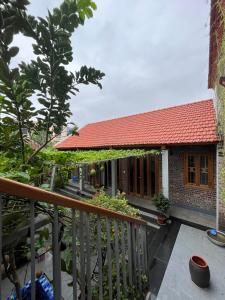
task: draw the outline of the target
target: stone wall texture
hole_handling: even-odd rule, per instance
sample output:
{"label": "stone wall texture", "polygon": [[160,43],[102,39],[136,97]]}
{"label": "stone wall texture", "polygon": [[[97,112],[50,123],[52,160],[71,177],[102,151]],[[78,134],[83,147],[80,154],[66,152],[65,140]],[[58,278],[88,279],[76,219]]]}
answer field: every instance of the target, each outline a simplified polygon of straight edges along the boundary
{"label": "stone wall texture", "polygon": [[[219,193],[219,230],[225,232],[225,201],[224,197],[225,191],[225,180],[224,176],[225,164],[225,158],[222,151],[221,150],[219,157],[219,187],[220,185]],[[223,173],[223,177],[222,175]]]}

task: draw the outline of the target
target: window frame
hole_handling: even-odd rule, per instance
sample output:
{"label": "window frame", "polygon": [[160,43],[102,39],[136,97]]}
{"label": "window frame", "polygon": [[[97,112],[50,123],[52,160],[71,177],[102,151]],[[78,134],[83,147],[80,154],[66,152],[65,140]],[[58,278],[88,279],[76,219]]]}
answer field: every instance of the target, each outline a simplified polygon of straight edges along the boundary
{"label": "window frame", "polygon": [[[212,189],[214,185],[214,181],[213,162],[213,157],[212,153],[208,152],[203,152],[199,153],[185,153],[184,156],[184,185],[188,187],[196,187],[206,189]],[[200,184],[200,169],[201,171],[200,164],[200,157],[202,156],[206,156],[208,159],[208,185]],[[196,162],[195,171],[195,183],[190,183],[188,180],[188,158],[189,156],[193,156],[194,157]]]}

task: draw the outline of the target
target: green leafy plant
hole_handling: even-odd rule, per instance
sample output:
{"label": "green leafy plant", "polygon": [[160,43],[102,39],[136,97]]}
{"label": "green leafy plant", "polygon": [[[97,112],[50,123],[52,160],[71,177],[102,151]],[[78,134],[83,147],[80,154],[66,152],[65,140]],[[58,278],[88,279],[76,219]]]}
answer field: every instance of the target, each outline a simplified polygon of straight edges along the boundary
{"label": "green leafy plant", "polygon": [[[17,1],[0,1],[1,17],[0,32],[1,36],[0,47],[0,110],[2,116],[0,120],[1,126],[5,129],[0,131],[0,138],[4,140],[4,130],[10,130],[9,138],[14,133],[14,139],[18,146],[23,164],[32,162],[33,158],[58,135],[62,132],[63,128],[67,125],[67,119],[71,116],[70,103],[71,95],[76,95],[79,91],[79,85],[84,85],[93,84],[102,89],[102,86],[100,82],[104,76],[104,73],[91,67],[83,66],[78,70],[73,73],[68,71],[66,67],[73,59],[73,53],[71,43],[71,38],[73,33],[78,26],[83,25],[86,18],[93,17],[93,12],[96,8],[95,3],[90,0],[86,1],[64,0],[60,6],[51,12],[49,10],[47,18],[36,18],[26,14],[25,7],[29,1]],[[20,32],[34,40],[33,47],[33,51],[36,58],[28,64],[23,62],[16,68],[11,69],[10,61],[19,51],[19,47],[10,47],[14,34]],[[33,142],[31,141],[36,138],[40,143],[35,151],[30,152],[26,152],[26,145]],[[38,108],[34,106],[31,100],[32,95],[37,97],[39,103]],[[74,127],[73,134],[77,134],[77,128]],[[0,149],[5,146],[0,142]]]}
{"label": "green leafy plant", "polygon": [[156,207],[160,213],[165,215],[168,211],[170,207],[170,203],[169,199],[165,197],[161,192],[160,194],[158,194],[153,197],[153,201]]}
{"label": "green leafy plant", "polygon": [[[108,209],[130,216],[138,218],[139,214],[139,210],[129,206],[125,197],[124,193],[118,193],[115,197],[111,197],[101,190],[93,199],[87,200],[85,199],[84,201],[96,206]],[[91,274],[92,283],[96,281],[98,277],[98,261],[96,261],[97,253],[96,245],[97,241],[97,216],[94,214],[90,214],[89,219],[90,251],[90,255],[92,263]],[[70,222],[66,220],[66,226],[64,226],[64,233],[62,239],[65,249],[61,252],[62,264],[62,270],[72,275],[72,251],[71,247],[72,243],[72,228]],[[106,221],[105,218],[101,218],[101,233],[102,251],[103,273],[103,281],[104,299],[108,299],[109,288],[108,285],[108,271],[107,260],[105,256],[106,251],[107,237]],[[126,297],[133,299],[143,299],[144,296],[147,280],[146,274],[142,274],[141,281],[142,279],[143,288],[141,292],[135,287],[128,285],[127,291],[124,291],[121,284],[121,299],[130,299]],[[115,257],[112,257],[111,263],[112,269],[113,299],[116,298],[117,292],[117,283],[116,272]],[[110,225],[111,243],[112,251],[114,251],[114,246],[115,236],[113,223],[111,221]],[[97,284],[92,287],[92,293],[93,299],[98,299],[99,295]],[[79,260],[80,254],[80,245],[77,240],[77,254]],[[121,225],[119,222],[118,227],[118,236],[121,240]],[[79,266],[77,272],[78,280],[78,284],[81,285]],[[120,256],[119,261],[120,269],[122,269],[122,264],[121,251],[119,255]],[[126,273],[128,277],[128,260],[126,258],[125,262],[127,271]],[[70,216],[70,212],[63,210],[67,217]],[[76,220],[79,220],[79,212],[76,215]],[[77,226],[82,226],[78,221]],[[127,283],[129,281],[127,277]]]}

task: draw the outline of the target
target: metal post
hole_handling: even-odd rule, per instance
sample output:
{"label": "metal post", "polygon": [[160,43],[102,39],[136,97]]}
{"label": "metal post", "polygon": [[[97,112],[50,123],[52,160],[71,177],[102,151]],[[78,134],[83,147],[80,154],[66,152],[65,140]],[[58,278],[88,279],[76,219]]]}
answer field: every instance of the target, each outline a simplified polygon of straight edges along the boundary
{"label": "metal post", "polygon": [[98,266],[99,276],[98,280],[99,290],[99,300],[103,300],[103,285],[102,262],[102,257],[101,240],[101,222],[99,214],[97,217],[97,242],[98,260]]}
{"label": "metal post", "polygon": [[126,272],[126,259],[125,254],[126,250],[125,243],[124,224],[123,220],[121,223],[121,241],[122,257],[122,266],[123,282],[123,288],[126,296],[127,294],[127,282],[126,275],[127,277]]}
{"label": "metal post", "polygon": [[54,212],[53,229],[53,276],[54,296],[54,300],[61,300],[61,260],[60,256],[59,237],[59,219],[57,206],[55,204],[54,208]]}
{"label": "metal post", "polygon": [[34,201],[32,200],[30,200],[30,232],[31,250],[31,300],[35,300],[36,299],[35,286],[35,210]]}
{"label": "metal post", "polygon": [[127,223],[127,231],[128,247],[128,267],[129,281],[129,285],[132,286],[133,282],[132,264],[132,246],[131,229],[131,223]]}
{"label": "metal post", "polygon": [[72,251],[73,269],[73,299],[76,300],[77,300],[77,242],[76,244],[77,236],[76,218],[76,212],[73,208],[72,210]]}
{"label": "metal post", "polygon": [[53,191],[55,186],[55,177],[57,168],[55,164],[52,169],[51,179],[50,184],[50,190]]}
{"label": "metal post", "polygon": [[84,239],[84,212],[82,211],[80,211],[80,219],[79,226],[80,250],[80,273],[81,281],[80,279],[81,285],[81,300],[84,300],[85,298],[85,256]]}
{"label": "metal post", "polygon": [[86,231],[86,268],[87,286],[87,300],[91,300],[92,296],[91,289],[91,262],[90,245],[90,227],[89,218],[89,214],[86,214],[86,227],[85,225]]}
{"label": "metal post", "polygon": [[114,220],[114,229],[115,245],[115,260],[116,274],[116,278],[117,296],[117,300],[121,299],[120,298],[120,273],[119,256],[119,246],[118,229],[118,224],[116,220]]}
{"label": "metal post", "polygon": [[107,238],[107,255],[108,273],[109,291],[109,299],[111,300],[113,299],[112,292],[112,264],[111,241],[111,224],[109,219],[107,218],[106,219]]}
{"label": "metal post", "polygon": [[112,188],[112,197],[115,197],[117,193],[117,174],[116,170],[117,162],[115,159],[111,161],[111,172]]}
{"label": "metal post", "polygon": [[2,225],[2,203],[3,199],[2,198],[2,194],[0,194],[0,299],[2,299],[2,270],[1,266],[2,264],[2,228],[3,230]]}

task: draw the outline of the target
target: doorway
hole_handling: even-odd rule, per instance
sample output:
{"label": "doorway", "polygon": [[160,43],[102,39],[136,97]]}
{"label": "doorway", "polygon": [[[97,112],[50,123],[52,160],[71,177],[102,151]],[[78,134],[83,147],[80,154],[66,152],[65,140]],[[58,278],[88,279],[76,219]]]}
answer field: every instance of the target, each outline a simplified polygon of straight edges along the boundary
{"label": "doorway", "polygon": [[147,198],[151,199],[153,196],[159,192],[159,155],[149,155],[144,157],[133,157],[129,159],[129,194],[131,194],[143,198]]}

